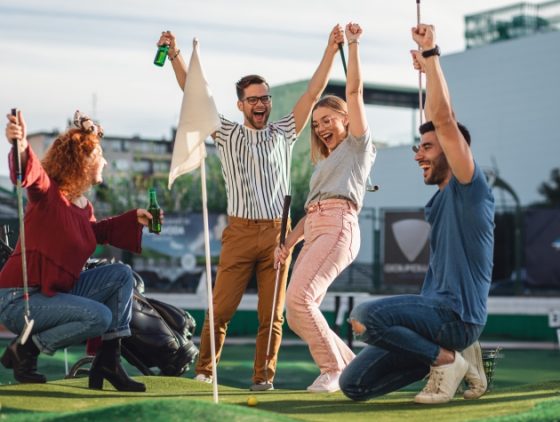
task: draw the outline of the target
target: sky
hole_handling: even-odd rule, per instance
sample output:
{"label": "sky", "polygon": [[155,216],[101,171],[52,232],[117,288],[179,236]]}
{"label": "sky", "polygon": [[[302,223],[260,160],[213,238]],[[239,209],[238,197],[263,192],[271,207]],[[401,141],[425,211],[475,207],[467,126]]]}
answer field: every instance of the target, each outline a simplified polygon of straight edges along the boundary
{"label": "sky", "polygon": [[[0,0],[0,112],[8,113],[13,106],[24,111],[29,133],[65,129],[67,121],[76,109],[86,112],[100,121],[108,135],[169,138],[172,127],[177,124],[182,96],[169,62],[162,68],[152,65],[160,32],[169,29],[177,35],[179,45],[187,62],[190,57],[193,37],[199,38],[200,58],[219,111],[231,119],[242,121],[236,108],[234,84],[243,74],[260,73],[273,85],[308,79],[317,67],[325,48],[331,28],[338,23],[359,22],[364,30],[360,49],[365,82],[416,87],[418,79],[410,64],[409,50],[415,46],[410,37],[410,28],[417,23],[416,1],[347,0],[343,2],[330,0],[237,0],[100,0],[85,2],[66,0]],[[512,0],[422,0],[421,5],[421,21],[436,25],[437,42],[445,55],[464,51],[464,16],[516,3]],[[375,122],[370,121],[379,137],[390,142],[399,142],[410,133],[409,117],[404,126],[385,118],[380,110]],[[339,61],[334,62],[331,79],[344,80],[343,68]],[[0,142],[0,157],[5,157],[9,147],[8,142]],[[7,159],[0,159],[0,175],[7,175]]]}

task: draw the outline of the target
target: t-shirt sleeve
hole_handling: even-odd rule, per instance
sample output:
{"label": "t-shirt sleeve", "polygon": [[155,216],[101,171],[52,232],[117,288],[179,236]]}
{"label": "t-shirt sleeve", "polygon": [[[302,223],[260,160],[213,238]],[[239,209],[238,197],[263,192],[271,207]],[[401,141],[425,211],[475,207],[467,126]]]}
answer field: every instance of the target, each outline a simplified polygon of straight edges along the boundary
{"label": "t-shirt sleeve", "polygon": [[237,123],[231,121],[220,114],[219,116],[220,120],[220,126],[216,132],[215,131],[214,142],[217,144],[224,144],[228,140],[231,133],[234,129]]}
{"label": "t-shirt sleeve", "polygon": [[463,198],[465,206],[468,207],[477,203],[483,200],[489,196],[491,189],[488,183],[486,176],[480,166],[475,161],[475,167],[472,179],[468,184],[462,184],[454,177],[451,178],[450,183],[454,190]]}
{"label": "t-shirt sleeve", "polygon": [[295,126],[295,120],[293,112],[292,112],[280,119],[274,123],[274,127],[279,131],[283,133],[286,140],[290,145],[294,143],[297,139],[297,136]]}
{"label": "t-shirt sleeve", "polygon": [[365,132],[362,136],[356,137],[349,133],[347,140],[356,150],[365,151],[370,148],[373,148],[374,153],[376,151],[375,146],[373,143],[373,139],[369,127],[368,127]]}

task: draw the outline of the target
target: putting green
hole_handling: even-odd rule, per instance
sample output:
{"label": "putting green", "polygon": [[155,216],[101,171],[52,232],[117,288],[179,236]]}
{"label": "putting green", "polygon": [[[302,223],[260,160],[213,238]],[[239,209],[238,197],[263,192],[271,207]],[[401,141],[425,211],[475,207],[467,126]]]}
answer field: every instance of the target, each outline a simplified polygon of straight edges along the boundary
{"label": "putting green", "polygon": [[[477,401],[465,401],[459,395],[449,404],[433,406],[416,405],[412,402],[413,396],[421,387],[420,383],[384,397],[364,402],[351,402],[340,393],[326,394],[308,394],[304,388],[319,374],[305,347],[282,347],[274,391],[254,393],[247,390],[252,372],[253,346],[226,345],[219,369],[219,405],[213,404],[212,385],[192,381],[192,369],[183,377],[139,377],[138,371],[128,366],[129,373],[147,384],[148,391],[144,393],[121,393],[106,384],[103,391],[88,390],[86,378],[64,380],[64,353],[58,353],[53,357],[41,357],[38,370],[47,375],[49,382],[45,385],[13,384],[11,372],[0,366],[0,421],[149,421],[153,422],[194,420],[227,422],[234,421],[283,421],[294,420],[317,421],[435,421],[490,420],[497,417],[499,421],[554,421],[560,414],[560,355],[558,351],[505,351],[497,366],[494,389]],[[70,349],[69,362],[75,362],[83,353],[83,346]],[[254,395],[259,403],[254,407],[247,406],[247,399]],[[0,351],[8,343],[4,340],[0,345]]]}
{"label": "putting green", "polygon": [[[310,394],[300,390],[278,390],[250,394],[247,390],[229,387],[219,387],[220,405],[213,404],[212,386],[184,378],[156,377],[139,377],[147,386],[147,393],[120,393],[106,385],[106,391],[88,390],[86,378],[52,381],[45,385],[13,385],[0,387],[0,395],[3,405],[0,417],[1,421],[102,421],[175,421],[190,420],[213,421],[286,421],[290,420],[331,421],[351,420],[356,421],[400,421],[404,420],[425,421],[442,420],[446,421],[481,420],[493,417],[519,415],[513,419],[509,418],[499,420],[558,420],[553,418],[560,406],[558,395],[559,383],[549,383],[490,393],[475,401],[467,401],[458,396],[449,404],[434,406],[417,405],[412,402],[414,392],[397,392],[382,398],[363,402],[351,402],[340,393],[326,394]],[[258,401],[257,407],[248,407],[247,402],[248,395],[254,395]],[[517,419],[528,412],[524,419]]]}

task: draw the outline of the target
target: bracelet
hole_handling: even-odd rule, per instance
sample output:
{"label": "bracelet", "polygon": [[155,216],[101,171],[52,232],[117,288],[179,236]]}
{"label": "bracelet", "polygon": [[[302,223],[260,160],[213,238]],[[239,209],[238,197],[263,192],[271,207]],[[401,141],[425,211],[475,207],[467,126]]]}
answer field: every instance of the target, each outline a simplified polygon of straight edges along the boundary
{"label": "bracelet", "polygon": [[359,44],[359,40],[357,39],[353,39],[348,41],[348,45],[352,44],[354,43]]}
{"label": "bracelet", "polygon": [[173,56],[168,56],[169,61],[173,61],[181,52],[181,51],[179,48]]}

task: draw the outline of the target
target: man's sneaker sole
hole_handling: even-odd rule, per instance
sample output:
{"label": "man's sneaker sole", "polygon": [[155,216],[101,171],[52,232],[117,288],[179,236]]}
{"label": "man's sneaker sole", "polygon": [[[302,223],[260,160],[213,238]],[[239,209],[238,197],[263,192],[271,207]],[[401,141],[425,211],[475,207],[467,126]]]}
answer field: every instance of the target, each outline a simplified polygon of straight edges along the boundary
{"label": "man's sneaker sole", "polygon": [[251,391],[265,391],[274,390],[274,387],[272,383],[254,383],[256,384],[252,384],[249,389]]}

